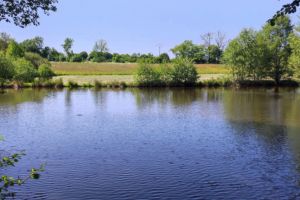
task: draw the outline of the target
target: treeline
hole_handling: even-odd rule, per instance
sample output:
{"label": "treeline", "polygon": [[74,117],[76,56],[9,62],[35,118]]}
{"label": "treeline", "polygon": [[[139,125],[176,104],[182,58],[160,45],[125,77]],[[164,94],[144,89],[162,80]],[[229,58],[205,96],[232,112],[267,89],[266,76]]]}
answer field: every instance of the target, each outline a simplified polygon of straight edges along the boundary
{"label": "treeline", "polygon": [[276,19],[273,25],[268,23],[263,26],[261,30],[257,31],[250,29],[246,29],[242,30],[238,37],[232,40],[224,52],[223,61],[230,66],[232,70],[232,74],[236,80],[262,80],[273,79],[277,84],[284,79],[289,79],[294,76],[299,77],[300,71],[300,26],[293,26],[289,17],[287,16],[281,16]]}
{"label": "treeline", "polygon": [[[82,51],[76,54],[73,50],[74,40],[71,38],[66,38],[62,45],[64,52],[60,52],[54,48],[48,46],[44,46],[44,39],[41,37],[33,37],[35,38],[25,40],[19,43],[15,41],[18,46],[23,49],[24,52],[29,52],[34,53],[50,61],[61,62],[104,62],[127,63],[137,63],[147,61],[148,63],[155,64],[168,63],[172,60],[167,53],[160,53],[158,57],[150,53],[146,54],[137,53],[131,54],[109,53],[108,43],[104,40],[100,40],[96,42],[91,52]],[[188,59],[196,63],[220,63],[225,45],[226,45],[226,38],[224,34],[220,32],[216,33],[217,34],[208,33],[201,36],[204,44],[195,44],[191,41],[187,40],[171,49],[176,58],[181,58]],[[8,41],[13,40],[8,34],[2,32],[0,39],[0,51],[6,51]]]}

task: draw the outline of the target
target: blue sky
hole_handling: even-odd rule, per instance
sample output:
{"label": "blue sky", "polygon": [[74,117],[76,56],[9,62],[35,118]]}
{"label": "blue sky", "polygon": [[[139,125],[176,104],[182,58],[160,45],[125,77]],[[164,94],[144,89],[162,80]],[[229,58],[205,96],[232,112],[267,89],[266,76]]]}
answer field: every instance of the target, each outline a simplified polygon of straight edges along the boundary
{"label": "blue sky", "polygon": [[31,26],[24,29],[13,26],[15,25],[0,22],[0,31],[9,33],[18,41],[37,36],[43,36],[46,45],[62,50],[61,45],[66,37],[72,37],[75,41],[73,51],[78,52],[83,50],[90,51],[97,39],[105,39],[109,45],[110,52],[129,53],[137,52],[158,54],[158,45],[162,46],[162,52],[169,52],[170,48],[187,39],[192,40],[196,43],[200,43],[201,39],[200,35],[207,32],[223,31],[229,39],[234,37],[239,33],[242,28],[247,27],[258,29],[285,3],[292,1],[290,0],[179,0],[75,0],[59,0],[58,6],[58,11],[48,16],[42,16],[40,21],[41,25],[37,27]]}

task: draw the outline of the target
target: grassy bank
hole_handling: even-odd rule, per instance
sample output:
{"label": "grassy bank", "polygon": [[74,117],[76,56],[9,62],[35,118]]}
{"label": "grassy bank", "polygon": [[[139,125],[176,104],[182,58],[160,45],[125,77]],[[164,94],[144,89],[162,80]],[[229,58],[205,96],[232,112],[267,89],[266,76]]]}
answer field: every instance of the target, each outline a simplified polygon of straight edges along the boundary
{"label": "grassy bank", "polygon": [[[73,80],[65,80],[64,82],[62,78],[56,78],[49,80],[37,80],[32,83],[25,83],[7,82],[1,85],[0,86],[1,89],[10,88],[18,89],[23,88],[116,88],[137,87],[141,87],[137,83],[133,82],[125,82],[120,80],[116,80],[104,82],[97,80],[92,81],[94,82],[77,82]],[[227,77],[218,77],[220,78],[205,79],[199,80],[196,85],[191,87],[200,88],[214,88],[218,87],[233,88],[244,88],[267,87],[300,87],[300,80],[282,80],[278,86],[275,82],[276,81],[268,80],[254,81],[250,80],[244,81],[234,81]],[[167,87],[165,86],[155,86],[158,87]]]}
{"label": "grassy bank", "polygon": [[[57,75],[132,75],[136,73],[139,64],[133,63],[93,63],[89,62],[81,63],[56,62],[52,62],[52,68]],[[201,74],[229,74],[229,69],[223,65],[211,64],[198,64],[200,65],[195,65],[198,73]],[[154,67],[158,67],[160,65],[154,65]]]}

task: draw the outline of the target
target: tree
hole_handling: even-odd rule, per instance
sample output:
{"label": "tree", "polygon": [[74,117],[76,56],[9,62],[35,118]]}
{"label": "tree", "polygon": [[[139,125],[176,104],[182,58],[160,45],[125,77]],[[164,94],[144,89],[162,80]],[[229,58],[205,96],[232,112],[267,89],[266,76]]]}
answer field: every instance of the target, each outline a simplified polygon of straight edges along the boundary
{"label": "tree", "polygon": [[10,35],[4,32],[3,32],[1,33],[0,34],[0,51],[5,51],[7,49],[9,42],[13,40]]}
{"label": "tree", "polygon": [[6,52],[6,55],[9,57],[23,57],[24,55],[24,51],[18,43],[12,40],[12,41],[9,42]]}
{"label": "tree", "polygon": [[193,44],[193,42],[189,40],[187,40],[183,42],[183,43],[176,46],[172,49],[171,50],[174,55],[178,58],[183,58],[191,60],[194,62],[199,63],[203,63],[204,61],[205,54],[205,50],[204,46],[197,45]]}
{"label": "tree", "polygon": [[104,53],[109,51],[107,42],[105,40],[101,39],[97,41],[94,46],[93,51]]}
{"label": "tree", "polygon": [[209,63],[210,59],[210,54],[209,47],[211,46],[214,35],[213,33],[209,32],[208,33],[201,35],[201,37],[204,43],[205,48],[206,46],[207,52],[207,60]]}
{"label": "tree", "polygon": [[274,26],[268,23],[264,26],[262,31],[259,34],[260,42],[266,49],[264,52],[264,58],[267,59],[267,63],[270,68],[268,71],[268,75],[273,79],[274,79],[277,84],[284,78],[291,76],[291,71],[288,65],[288,61],[291,54],[291,48],[289,42],[289,37],[293,30],[293,26],[292,26],[290,18],[286,16],[279,16],[274,22]]}
{"label": "tree", "polygon": [[163,53],[159,55],[156,60],[156,63],[169,63],[170,62],[170,58],[168,54],[167,53]]}
{"label": "tree", "polygon": [[72,48],[74,41],[72,38],[67,38],[64,40],[64,44],[62,46],[65,52],[68,57],[69,59],[70,57],[73,53]]}
{"label": "tree", "polygon": [[260,62],[259,47],[257,43],[257,32],[251,29],[244,29],[237,38],[233,39],[229,44],[224,53],[224,59],[225,63],[231,67],[232,73],[234,77],[238,80],[242,80],[250,78],[253,79],[260,79],[263,74],[262,70],[260,68]]}
{"label": "tree", "polygon": [[207,49],[207,53],[208,51],[210,56],[209,57],[208,63],[212,63],[215,64],[220,62],[223,51],[216,45],[210,45]]}
{"label": "tree", "polygon": [[2,84],[3,81],[8,80],[12,78],[14,74],[14,66],[11,61],[4,56],[5,55],[0,54],[0,83]]}
{"label": "tree", "polygon": [[223,51],[225,48],[227,42],[226,39],[226,35],[220,31],[218,31],[215,38],[215,42],[218,48]]}
{"label": "tree", "polygon": [[36,53],[41,55],[42,54],[44,39],[41,37],[37,37],[39,36],[35,37],[31,39],[24,40],[20,45],[25,51],[25,52],[29,52]]}
{"label": "tree", "polygon": [[49,16],[50,12],[55,12],[57,9],[55,5],[57,2],[57,0],[2,0],[0,3],[0,21],[13,22],[15,25],[23,28],[30,24],[37,25],[39,25],[38,19],[39,19],[41,11],[45,12],[43,13]]}
{"label": "tree", "polygon": [[300,78],[300,36],[294,33],[290,35],[289,41],[292,51],[291,55],[289,59],[289,65],[294,72],[297,78]]}

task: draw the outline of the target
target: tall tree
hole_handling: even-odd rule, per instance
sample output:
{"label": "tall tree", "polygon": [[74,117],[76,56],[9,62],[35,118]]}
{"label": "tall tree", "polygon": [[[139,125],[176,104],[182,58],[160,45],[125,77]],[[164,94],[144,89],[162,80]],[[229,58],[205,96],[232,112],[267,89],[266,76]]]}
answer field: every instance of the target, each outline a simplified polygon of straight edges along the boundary
{"label": "tall tree", "polygon": [[274,79],[277,84],[282,80],[280,79],[290,76],[290,70],[288,66],[288,60],[291,54],[291,48],[289,42],[289,37],[293,30],[293,26],[292,26],[290,18],[287,16],[279,16],[274,22],[273,26],[268,23],[264,26],[262,31],[258,34],[259,41],[262,46],[266,47],[263,53],[267,63],[270,68],[268,71],[270,77]]}
{"label": "tall tree", "polygon": [[226,35],[220,31],[218,31],[215,38],[215,42],[218,48],[223,51],[225,48],[227,42],[226,39]]}
{"label": "tall tree", "polygon": [[42,10],[44,14],[49,15],[51,11],[52,12],[57,10],[56,6],[57,0],[1,0],[0,3],[0,21],[12,22],[16,25],[20,27],[25,27],[30,24],[37,25],[39,25],[38,19]]}
{"label": "tall tree", "polygon": [[206,48],[207,52],[207,62],[209,63],[211,55],[210,49],[210,45],[211,46],[214,35],[213,33],[209,32],[207,33],[206,33],[202,35],[201,36],[202,39]]}
{"label": "tall tree", "polygon": [[102,39],[101,39],[97,41],[94,46],[93,50],[97,52],[102,52],[100,53],[108,52],[109,50],[108,45],[106,41]]}
{"label": "tall tree", "polygon": [[72,49],[72,48],[74,41],[72,38],[67,38],[64,40],[64,44],[62,46],[67,56],[69,57],[73,54]]}

